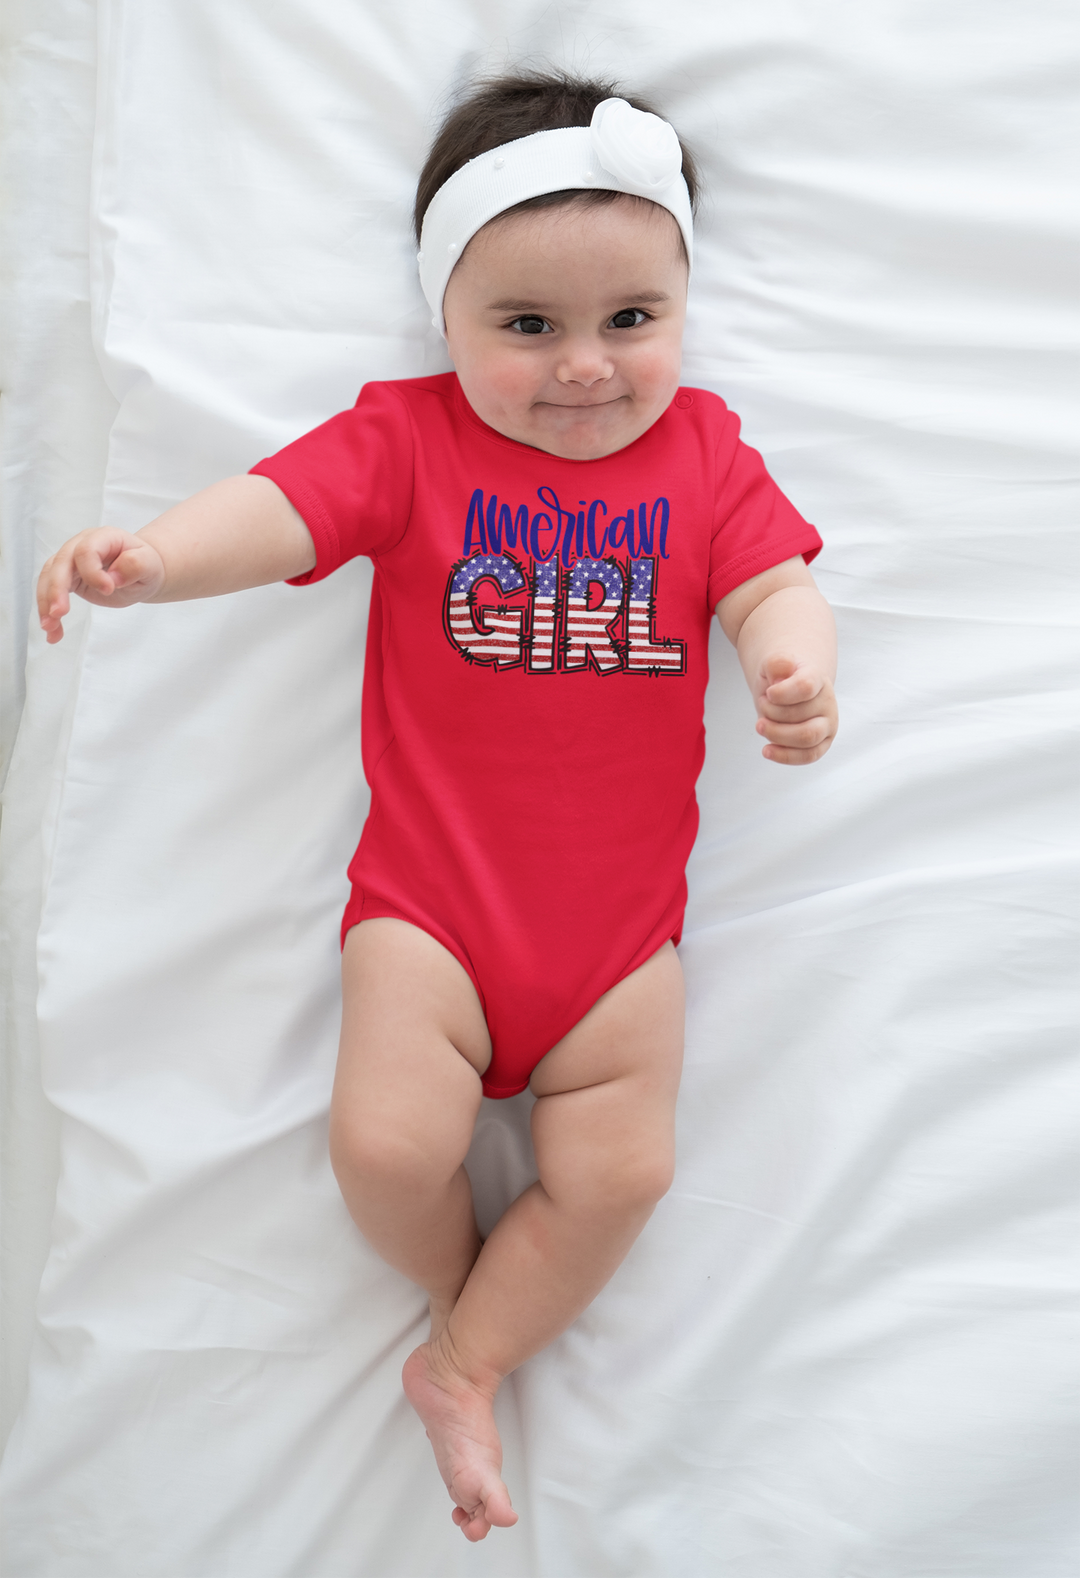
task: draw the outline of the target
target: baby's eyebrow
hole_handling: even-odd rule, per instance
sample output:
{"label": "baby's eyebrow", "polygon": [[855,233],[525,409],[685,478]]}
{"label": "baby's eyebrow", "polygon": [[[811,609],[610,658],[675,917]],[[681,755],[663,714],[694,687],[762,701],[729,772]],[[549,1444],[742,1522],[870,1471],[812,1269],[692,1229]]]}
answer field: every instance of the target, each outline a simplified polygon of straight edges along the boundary
{"label": "baby's eyebrow", "polygon": [[[540,313],[549,309],[542,303],[536,300],[512,299],[504,299],[489,304],[488,310],[499,312],[511,311],[520,313],[529,312]],[[617,298],[620,302],[624,302],[628,305],[637,303],[658,304],[669,301],[671,297],[666,293],[653,290],[645,290],[637,292],[625,292]]]}

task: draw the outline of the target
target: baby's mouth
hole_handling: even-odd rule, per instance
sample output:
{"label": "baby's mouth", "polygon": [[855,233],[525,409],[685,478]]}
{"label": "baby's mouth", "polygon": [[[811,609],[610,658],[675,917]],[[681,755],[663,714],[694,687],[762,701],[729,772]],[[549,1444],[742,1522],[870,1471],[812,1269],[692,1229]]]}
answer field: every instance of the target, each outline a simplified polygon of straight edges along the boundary
{"label": "baby's mouth", "polygon": [[541,404],[556,409],[593,409],[617,403],[625,396],[619,396],[601,400],[569,402],[537,402]]}

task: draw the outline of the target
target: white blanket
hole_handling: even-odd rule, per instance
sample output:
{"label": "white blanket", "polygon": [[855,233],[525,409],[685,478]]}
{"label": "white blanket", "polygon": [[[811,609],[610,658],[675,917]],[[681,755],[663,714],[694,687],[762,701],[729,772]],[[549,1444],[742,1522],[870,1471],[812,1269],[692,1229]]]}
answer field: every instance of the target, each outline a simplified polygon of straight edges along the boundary
{"label": "white blanket", "polygon": [[[397,1376],[424,1330],[422,1295],[370,1252],[349,1220],[326,1162],[326,1116],[338,1017],[337,925],[365,805],[358,727],[368,570],[356,563],[311,590],[277,587],[196,604],[78,613],[60,650],[33,631],[5,820],[13,1039],[5,1120],[9,1446],[2,1469],[5,1578],[988,1578],[1061,1578],[1071,1567],[1064,1214],[1068,1203],[1072,786],[1066,749],[1077,596],[1065,562],[1076,439],[1063,408],[1071,259],[1061,176],[1069,138],[1055,118],[1076,58],[1061,4],[891,5],[525,0],[100,0],[65,0],[41,0],[10,55],[15,280],[5,464],[11,650],[25,631],[32,568],[73,530],[102,518],[133,530],[179,497],[251,463],[353,400],[361,382],[446,367],[416,282],[408,210],[424,147],[453,87],[480,67],[543,60],[612,75],[658,100],[699,154],[707,181],[683,378],[722,393],[827,547],[815,568],[840,622],[842,733],[826,761],[801,772],[764,763],[738,667],[717,631],[684,957],[690,1003],[676,1182],[623,1267],[581,1321],[507,1383],[498,1403],[519,1526],[467,1548]],[[526,1097],[485,1105],[470,1162],[486,1226],[531,1176]]]}

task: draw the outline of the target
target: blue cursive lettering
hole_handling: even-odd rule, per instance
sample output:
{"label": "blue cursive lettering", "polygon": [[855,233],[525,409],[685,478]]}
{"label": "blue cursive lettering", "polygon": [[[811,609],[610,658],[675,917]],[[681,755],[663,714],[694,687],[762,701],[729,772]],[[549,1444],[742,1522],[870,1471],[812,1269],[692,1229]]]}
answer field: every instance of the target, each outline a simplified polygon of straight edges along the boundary
{"label": "blue cursive lettering", "polygon": [[544,484],[536,490],[542,508],[531,515],[525,503],[515,508],[478,488],[472,492],[467,511],[463,547],[466,558],[478,550],[494,554],[519,545],[540,563],[557,556],[568,569],[573,561],[587,556],[595,559],[624,547],[632,557],[656,555],[665,559],[669,556],[667,541],[670,522],[670,505],[666,496],[642,502],[607,520],[608,506],[604,499],[581,500],[579,510],[564,508],[554,488]]}

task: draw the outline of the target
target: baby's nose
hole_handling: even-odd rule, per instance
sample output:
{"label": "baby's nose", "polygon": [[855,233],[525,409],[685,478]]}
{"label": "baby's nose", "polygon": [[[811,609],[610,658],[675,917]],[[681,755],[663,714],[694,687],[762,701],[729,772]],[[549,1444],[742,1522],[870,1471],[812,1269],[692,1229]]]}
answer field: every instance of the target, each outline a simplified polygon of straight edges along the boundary
{"label": "baby's nose", "polygon": [[592,340],[576,340],[565,346],[555,374],[561,382],[579,384],[587,387],[610,378],[614,370],[611,358],[602,343]]}

